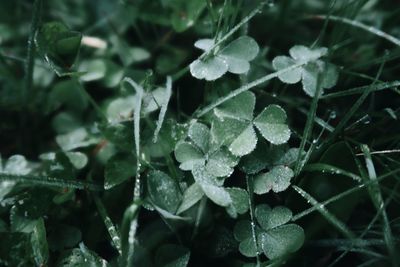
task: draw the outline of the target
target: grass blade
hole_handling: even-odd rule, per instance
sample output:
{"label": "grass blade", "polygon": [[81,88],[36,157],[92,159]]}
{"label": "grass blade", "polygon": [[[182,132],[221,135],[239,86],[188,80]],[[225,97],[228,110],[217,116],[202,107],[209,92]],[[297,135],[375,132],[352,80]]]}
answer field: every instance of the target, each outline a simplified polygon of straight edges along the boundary
{"label": "grass blade", "polygon": [[33,81],[34,64],[35,52],[35,41],[34,43],[35,36],[40,24],[42,4],[42,0],[35,0],[33,6],[33,13],[30,32],[29,37],[27,51],[27,56],[25,64],[25,85],[24,90],[22,93],[22,99],[24,104],[26,105],[29,99],[28,95],[31,89]]}
{"label": "grass blade", "polygon": [[95,204],[102,219],[104,223],[114,246],[116,248],[120,255],[122,254],[120,236],[117,229],[108,215],[106,209],[103,204],[99,198],[99,197],[94,194],[92,194]]}
{"label": "grass blade", "polygon": [[329,18],[329,20],[335,21],[350,25],[357,28],[361,29],[377,36],[387,40],[388,41],[398,46],[400,46],[400,40],[395,37],[384,32],[374,27],[366,25],[360,22],[355,20],[351,20],[347,18],[337,16],[329,15],[329,17],[326,15],[318,15],[310,17],[316,19],[321,19],[325,20],[325,19]]}
{"label": "grass blade", "polygon": [[300,145],[298,154],[294,173],[297,177],[301,171],[306,163],[302,156],[307,141],[312,132],[313,128],[314,120],[316,116],[317,106],[318,108],[318,103],[322,88],[320,85],[320,75],[318,75],[317,82],[317,89],[313,98],[310,109],[308,113],[306,124],[303,133],[302,139]]}
{"label": "grass blade", "polygon": [[[354,193],[364,188],[370,184],[371,184],[376,181],[368,181],[361,184],[351,188],[324,201],[320,203],[320,205],[325,206],[353,193]],[[314,206],[310,208],[293,216],[292,221],[295,221],[317,210],[317,206]],[[397,173],[400,173],[400,168],[398,168],[383,175],[377,178],[377,181],[381,181],[387,178],[392,176]]]}
{"label": "grass blade", "polygon": [[367,145],[362,145],[361,148],[364,154],[366,167],[367,167],[369,181],[370,180],[374,182],[368,187],[368,191],[372,201],[377,211],[379,212],[382,210],[381,214],[383,223],[382,230],[383,230],[384,238],[393,266],[399,266],[396,262],[395,248],[392,231],[391,230],[389,220],[386,212],[384,203],[377,179],[377,176],[370,152],[370,151]]}
{"label": "grass blade", "polygon": [[316,163],[312,164],[308,164],[304,169],[306,171],[318,171],[323,173],[328,172],[333,174],[342,175],[346,176],[358,182],[361,182],[361,177],[353,173],[331,165],[322,163]]}
{"label": "grass blade", "polygon": [[[351,231],[352,230],[348,229],[346,225],[338,219],[331,213],[325,208],[325,205],[320,203],[309,194],[299,187],[294,185],[291,187],[304,198],[309,203],[319,211],[323,217],[324,217],[336,228],[346,237],[352,240],[356,237],[355,236]],[[294,220],[294,218],[291,219]]]}
{"label": "grass blade", "polygon": [[247,190],[249,194],[249,207],[250,213],[252,237],[253,241],[255,244],[257,251],[256,259],[257,263],[256,267],[260,267],[260,261],[258,243],[256,231],[255,211],[254,202],[254,190],[253,177],[249,176],[246,176],[247,188]]}
{"label": "grass blade", "polygon": [[17,175],[2,173],[0,173],[0,181],[9,181],[40,186],[56,187],[74,189],[94,191],[103,191],[103,186],[99,184],[91,182],[79,180],[69,179],[65,179],[53,177],[44,176],[28,175]]}
{"label": "grass blade", "polygon": [[158,136],[162,126],[165,116],[167,110],[168,104],[170,100],[172,92],[172,80],[170,76],[167,77],[166,88],[166,96],[162,103],[159,115],[158,120],[156,124],[156,128],[154,132],[153,141],[155,143],[157,142]]}
{"label": "grass blade", "polygon": [[[133,196],[133,203],[140,201],[141,182],[140,169],[141,171],[140,154],[140,121],[142,101],[144,92],[143,88],[141,86],[131,79],[126,77],[123,81],[129,83],[136,91],[136,101],[134,111],[134,137],[137,169],[136,172],[134,189]],[[138,214],[140,209],[140,205],[135,208],[135,214],[130,222],[128,234],[128,243],[127,266],[132,266],[133,257],[134,253],[134,248],[136,241],[136,234],[138,226]]]}
{"label": "grass blade", "polygon": [[343,97],[356,94],[361,94],[365,92],[367,90],[371,90],[371,92],[379,91],[391,88],[400,86],[400,81],[395,81],[389,82],[385,82],[364,86],[358,87],[338,92],[326,94],[321,97],[323,99],[330,99],[339,97]]}

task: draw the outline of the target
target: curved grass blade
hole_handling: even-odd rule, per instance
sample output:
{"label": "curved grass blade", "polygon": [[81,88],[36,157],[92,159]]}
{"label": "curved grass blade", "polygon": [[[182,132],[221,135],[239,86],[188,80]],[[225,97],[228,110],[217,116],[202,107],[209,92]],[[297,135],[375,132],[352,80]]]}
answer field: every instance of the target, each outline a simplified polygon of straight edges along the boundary
{"label": "curved grass blade", "polygon": [[[142,86],[141,86],[131,79],[126,77],[123,81],[129,83],[136,91],[136,100],[134,112],[134,137],[137,169],[136,173],[134,190],[133,195],[133,199],[134,203],[140,201],[141,180],[140,173],[141,168],[140,157],[140,121],[142,101],[144,93]],[[128,242],[127,266],[132,266],[133,257],[134,253],[134,249],[136,238],[136,234],[138,226],[138,214],[141,207],[134,204],[134,213],[131,211],[128,212],[127,216],[133,218],[129,221]],[[125,220],[125,214],[124,217]]]}
{"label": "curved grass blade", "polygon": [[330,20],[339,22],[350,25],[357,28],[364,30],[368,32],[384,39],[398,46],[400,46],[400,40],[397,38],[391,35],[372,26],[369,26],[355,20],[351,20],[347,18],[337,16],[329,15],[329,17],[326,15],[316,15],[311,17],[311,18],[318,19],[328,19]]}
{"label": "curved grass blade", "polygon": [[133,257],[135,242],[135,238],[137,227],[137,219],[139,211],[141,206],[133,202],[125,211],[123,217],[121,228],[121,242],[122,258],[120,264],[121,267],[132,266]]}
{"label": "curved grass blade", "polygon": [[158,136],[162,126],[165,116],[167,110],[168,104],[170,100],[172,92],[172,80],[170,76],[167,77],[166,85],[165,90],[166,88],[166,95],[164,100],[163,98],[163,103],[162,103],[159,115],[158,120],[156,124],[156,128],[154,132],[153,141],[155,143],[157,142]]}

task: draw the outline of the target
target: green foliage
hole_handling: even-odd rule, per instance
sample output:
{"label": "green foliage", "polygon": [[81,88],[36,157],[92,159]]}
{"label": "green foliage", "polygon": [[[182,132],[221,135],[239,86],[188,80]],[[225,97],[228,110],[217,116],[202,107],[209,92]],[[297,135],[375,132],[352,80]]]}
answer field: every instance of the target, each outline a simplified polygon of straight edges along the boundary
{"label": "green foliage", "polygon": [[258,139],[254,127],[258,129],[262,136],[271,143],[276,145],[286,143],[290,137],[290,130],[286,123],[286,113],[279,105],[268,105],[255,119],[253,116],[255,105],[255,95],[251,92],[244,92],[221,105],[213,110],[216,118],[213,122],[212,132],[215,137],[217,143],[227,145],[232,153],[237,156],[247,155],[255,149]]}
{"label": "green foliage", "polygon": [[286,207],[278,206],[272,209],[267,204],[257,205],[255,212],[255,216],[258,224],[256,226],[256,240],[252,237],[251,222],[249,221],[240,221],[236,224],[234,232],[236,240],[240,241],[239,249],[241,253],[247,257],[254,257],[262,252],[270,259],[277,259],[294,252],[300,248],[304,241],[304,233],[302,228],[296,224],[287,224],[292,217],[292,212],[288,209]]}
{"label": "green foliage", "polygon": [[399,15],[391,1],[357,0],[352,1],[182,0],[65,1],[19,0],[0,2],[0,148],[0,266],[57,266],[168,267],[227,266],[237,267],[292,266],[399,266],[399,179],[400,167],[398,49]]}
{"label": "green foliage", "polygon": [[242,36],[216,52],[213,51],[215,44],[213,39],[204,39],[198,40],[195,44],[195,46],[210,55],[204,59],[200,59],[196,60],[190,64],[190,71],[193,76],[198,79],[203,79],[210,81],[218,79],[228,71],[235,74],[243,74],[249,71],[250,67],[249,61],[253,60],[257,55],[259,51],[258,45],[252,37]]}
{"label": "green foliage", "polygon": [[319,86],[323,89],[329,89],[336,85],[338,77],[337,71],[334,65],[321,60],[312,60],[322,55],[327,53],[327,48],[310,49],[310,48],[303,46],[297,45],[288,50],[291,57],[283,56],[276,56],[272,62],[274,69],[279,70],[287,68],[296,64],[300,64],[310,60],[312,61],[299,68],[295,68],[279,75],[279,79],[284,83],[293,84],[297,83],[301,80],[303,87],[303,91],[308,95],[312,97],[314,96]]}

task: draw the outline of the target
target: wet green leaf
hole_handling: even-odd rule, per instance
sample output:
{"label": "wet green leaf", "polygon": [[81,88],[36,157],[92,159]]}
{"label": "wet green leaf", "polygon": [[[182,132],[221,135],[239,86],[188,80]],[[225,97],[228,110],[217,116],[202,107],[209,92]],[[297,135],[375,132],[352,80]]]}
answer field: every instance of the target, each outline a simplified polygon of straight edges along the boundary
{"label": "wet green leaf", "polygon": [[254,192],[257,194],[263,194],[267,193],[272,190],[273,192],[277,193],[281,192],[285,190],[289,187],[291,178],[294,176],[294,172],[290,168],[286,166],[279,165],[272,168],[269,172],[260,174],[254,178]]}
{"label": "wet green leaf", "polygon": [[171,213],[175,214],[180,204],[182,199],[182,194],[178,182],[166,174],[160,171],[151,171],[147,176],[147,188],[151,199],[153,204]]}
{"label": "wet green leaf", "polygon": [[[204,79],[208,81],[212,81],[218,79],[228,71],[235,74],[243,74],[249,71],[250,67],[249,61],[253,60],[259,52],[259,47],[255,40],[247,36],[241,36],[224,47],[224,48],[204,59],[198,59],[190,64],[191,75],[198,79]],[[200,39],[195,44],[194,46],[207,52],[211,49],[214,44],[214,41],[210,39]]]}
{"label": "wet green leaf", "polygon": [[126,181],[130,178],[134,177],[136,173],[136,158],[131,154],[119,153],[110,158],[107,162],[105,166],[105,175],[104,188],[107,190]]}
{"label": "wet green leaf", "polygon": [[338,73],[335,66],[331,64],[318,59],[321,54],[327,54],[327,49],[323,47],[311,49],[307,47],[299,45],[295,45],[288,51],[291,57],[283,56],[276,56],[272,62],[273,67],[278,71],[292,66],[297,64],[307,63],[298,67],[296,67],[288,71],[281,73],[278,77],[283,83],[294,84],[302,80],[303,89],[306,94],[312,97],[315,95],[318,86],[321,86],[323,94],[323,89],[330,89],[336,85],[338,77]]}
{"label": "wet green leaf", "polygon": [[49,22],[42,25],[36,37],[35,41],[39,51],[42,53],[46,61],[53,66],[63,69],[67,69],[71,68],[76,59],[79,52],[82,37],[81,33],[75,31],[71,31],[66,25],[60,22]]}

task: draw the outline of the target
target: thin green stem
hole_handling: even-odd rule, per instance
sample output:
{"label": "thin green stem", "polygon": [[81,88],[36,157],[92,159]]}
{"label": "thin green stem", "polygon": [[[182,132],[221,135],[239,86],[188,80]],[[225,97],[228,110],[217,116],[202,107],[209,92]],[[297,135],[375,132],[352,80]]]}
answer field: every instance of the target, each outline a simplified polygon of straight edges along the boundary
{"label": "thin green stem", "polygon": [[[350,109],[341,120],[335,129],[325,141],[323,144],[324,148],[330,145],[336,137],[343,129],[347,124],[349,120],[353,117],[354,114],[364,102],[371,92],[373,92],[375,88],[376,82],[379,78],[383,70],[384,64],[386,62],[383,62],[380,67],[376,76],[376,78],[374,82],[367,88],[353,105]],[[322,148],[321,151],[323,151]]]}
{"label": "thin green stem", "polygon": [[35,0],[33,7],[33,13],[30,31],[28,42],[27,51],[27,57],[25,63],[25,85],[21,95],[24,105],[26,105],[29,99],[28,94],[30,94],[33,82],[34,63],[35,53],[35,43],[34,41],[36,33],[39,27],[41,18],[42,0]]}
{"label": "thin green stem", "polygon": [[107,122],[107,117],[104,113],[100,107],[93,98],[86,90],[82,84],[78,79],[79,78],[73,78],[76,83],[79,90],[84,96],[92,106],[95,110],[99,117],[105,122]]}
{"label": "thin green stem", "polygon": [[255,245],[257,251],[256,258],[257,265],[255,266],[260,267],[261,265],[261,260],[260,262],[258,243],[256,229],[255,219],[255,215],[254,198],[253,200],[254,193],[254,189],[253,178],[249,176],[246,176],[247,192],[248,190],[249,196],[249,205],[251,224],[252,238]]}
{"label": "thin green stem", "polygon": [[207,201],[207,198],[203,196],[200,202],[199,206],[197,210],[196,218],[194,228],[192,234],[192,240],[195,238],[198,232],[201,220],[204,214],[205,209]]}
{"label": "thin green stem", "polygon": [[320,84],[320,75],[318,75],[317,82],[317,89],[313,98],[310,109],[308,113],[308,116],[301,141],[299,151],[297,158],[295,170],[295,176],[298,176],[304,166],[306,162],[303,159],[302,155],[307,141],[312,132],[317,109],[320,96],[322,90],[322,86]]}

